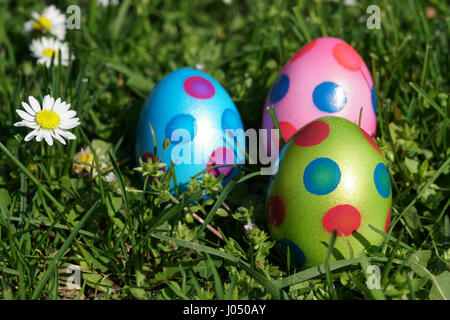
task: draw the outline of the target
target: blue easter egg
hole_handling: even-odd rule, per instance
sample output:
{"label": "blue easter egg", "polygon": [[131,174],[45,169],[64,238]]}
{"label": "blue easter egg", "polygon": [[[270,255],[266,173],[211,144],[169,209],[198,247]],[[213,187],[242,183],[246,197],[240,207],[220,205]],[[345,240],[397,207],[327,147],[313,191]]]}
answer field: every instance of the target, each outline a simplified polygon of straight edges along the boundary
{"label": "blue easter egg", "polygon": [[[226,90],[213,78],[207,74],[198,70],[190,68],[182,68],[172,72],[163,78],[156,86],[143,105],[138,124],[135,151],[136,159],[141,158],[145,161],[154,157],[153,137],[149,126],[150,122],[155,132],[158,158],[160,157],[165,139],[170,139],[170,147],[163,152],[161,162],[168,164],[163,170],[167,170],[171,162],[175,163],[174,167],[177,184],[180,191],[185,190],[191,177],[203,170],[216,165],[229,164],[244,164],[245,139],[243,125],[239,112]],[[218,176],[224,174],[223,184],[227,182],[238,173],[239,169],[230,167],[211,168],[208,172]],[[172,181],[171,192],[175,188]]]}

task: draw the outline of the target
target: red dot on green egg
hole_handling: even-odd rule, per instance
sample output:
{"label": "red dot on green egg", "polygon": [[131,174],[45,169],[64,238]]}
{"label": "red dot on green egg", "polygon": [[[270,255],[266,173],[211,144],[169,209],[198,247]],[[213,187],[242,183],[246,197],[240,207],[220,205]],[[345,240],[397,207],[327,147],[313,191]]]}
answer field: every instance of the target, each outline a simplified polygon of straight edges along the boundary
{"label": "red dot on green egg", "polygon": [[373,139],[361,128],[360,129],[361,131],[364,136],[369,143],[381,154],[383,153],[381,151]]}
{"label": "red dot on green egg", "polygon": [[271,196],[269,199],[267,206],[267,213],[268,221],[274,226],[280,226],[283,222],[285,218],[285,207],[282,199],[278,196]]}
{"label": "red dot on green egg", "polygon": [[392,208],[392,206],[389,210],[389,212],[386,220],[385,227],[385,231],[387,234],[389,226],[391,220]]}
{"label": "red dot on green egg", "polygon": [[316,86],[313,92],[313,101],[316,107],[320,110],[324,112],[330,113],[334,113],[339,111],[346,105],[347,101],[347,96],[345,90],[341,86],[333,82],[327,81],[323,82]]}
{"label": "red dot on green egg", "polygon": [[328,137],[330,130],[329,125],[322,121],[314,121],[301,129],[297,134],[294,139],[295,144],[301,147],[307,147],[317,145],[319,144]]}
{"label": "red dot on green egg", "polygon": [[297,130],[290,122],[286,121],[283,121],[279,122],[280,129],[282,136],[285,141],[289,140],[289,139]]}
{"label": "red dot on green egg", "polygon": [[335,45],[333,49],[333,55],[336,61],[342,66],[347,69],[352,71],[356,71],[360,69],[362,65],[362,59],[356,50],[348,44],[344,42],[342,42]]}
{"label": "red dot on green egg", "polygon": [[215,89],[212,83],[208,80],[200,76],[191,76],[184,81],[184,88],[187,93],[191,96],[198,99],[208,99],[213,97],[215,93]]}
{"label": "red dot on green egg", "polygon": [[313,40],[313,41],[307,44],[303,47],[295,54],[291,60],[292,61],[299,59],[301,57],[308,52],[315,46],[316,42],[316,40]]}
{"label": "red dot on green egg", "polygon": [[287,93],[289,89],[289,84],[290,80],[288,76],[284,74],[281,74],[276,80],[273,85],[270,94],[270,101],[271,103],[275,103],[279,101],[284,98],[284,97]]}
{"label": "red dot on green egg", "polygon": [[336,229],[339,237],[343,234],[347,236],[351,235],[353,232],[357,231],[360,226],[361,220],[361,215],[358,210],[354,207],[350,205],[346,204],[347,205],[339,205],[332,208],[325,214],[323,218],[322,223],[325,229],[330,233],[331,233]]}
{"label": "red dot on green egg", "polygon": [[339,167],[337,163],[332,160],[328,158],[317,158],[310,162],[305,169],[303,177],[303,181],[304,185],[308,192],[318,195],[325,195],[330,193],[336,189],[340,182],[341,176],[341,172]]}

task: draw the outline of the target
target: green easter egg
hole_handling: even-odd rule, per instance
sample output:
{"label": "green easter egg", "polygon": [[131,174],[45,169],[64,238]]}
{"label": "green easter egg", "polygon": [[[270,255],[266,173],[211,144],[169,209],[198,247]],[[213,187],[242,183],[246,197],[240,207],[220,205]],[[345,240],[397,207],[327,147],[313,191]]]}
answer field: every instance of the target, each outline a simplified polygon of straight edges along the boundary
{"label": "green easter egg", "polygon": [[274,239],[278,240],[278,246],[284,254],[289,250],[291,259],[296,265],[316,266],[325,263],[328,244],[334,229],[338,230],[331,260],[350,258],[350,244],[355,256],[366,247],[372,245],[380,246],[385,238],[368,227],[371,226],[386,232],[390,223],[392,198],[389,174],[381,151],[369,135],[352,122],[339,117],[324,117],[311,122],[298,131],[294,138],[289,141],[280,152],[278,172],[273,176],[269,189],[266,210],[269,230]]}

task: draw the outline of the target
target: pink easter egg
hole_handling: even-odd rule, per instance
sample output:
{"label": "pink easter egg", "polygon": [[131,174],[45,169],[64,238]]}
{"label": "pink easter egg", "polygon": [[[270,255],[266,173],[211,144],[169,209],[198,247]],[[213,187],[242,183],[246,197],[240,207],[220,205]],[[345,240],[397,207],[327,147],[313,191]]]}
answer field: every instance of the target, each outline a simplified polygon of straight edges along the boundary
{"label": "pink easter egg", "polygon": [[[377,105],[374,84],[369,70],[361,57],[354,48],[342,40],[330,37],[326,37],[313,40],[298,51],[284,66],[279,73],[267,96],[265,106],[274,105],[275,110],[283,138],[286,142],[295,132],[310,122],[325,116],[333,116],[345,118],[358,125],[361,110],[361,128],[372,136],[376,134],[376,121]],[[270,114],[264,110],[262,128],[267,129],[273,129],[274,127]]]}

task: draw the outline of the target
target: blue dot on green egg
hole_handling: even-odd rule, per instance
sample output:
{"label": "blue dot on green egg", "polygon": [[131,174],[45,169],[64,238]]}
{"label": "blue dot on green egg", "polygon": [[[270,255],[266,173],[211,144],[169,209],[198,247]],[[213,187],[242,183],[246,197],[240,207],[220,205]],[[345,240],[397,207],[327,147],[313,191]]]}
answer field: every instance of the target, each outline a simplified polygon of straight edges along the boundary
{"label": "blue dot on green egg", "polygon": [[285,238],[278,240],[276,246],[279,251],[285,260],[286,258],[287,260],[288,249],[289,247],[290,260],[291,264],[297,266],[297,267],[301,267],[306,263],[306,259],[305,255],[301,249],[292,241],[286,238]]}
{"label": "blue dot on green egg", "polygon": [[374,171],[374,182],[377,190],[380,195],[384,198],[388,198],[391,192],[391,188],[390,179],[388,171],[386,167],[383,163],[379,163],[376,167]]}
{"label": "blue dot on green egg", "polygon": [[325,195],[330,193],[336,189],[340,182],[341,176],[341,172],[339,167],[337,163],[332,160],[328,158],[317,158],[308,164],[304,172],[303,178],[303,182],[307,191],[313,194],[320,195]]}

